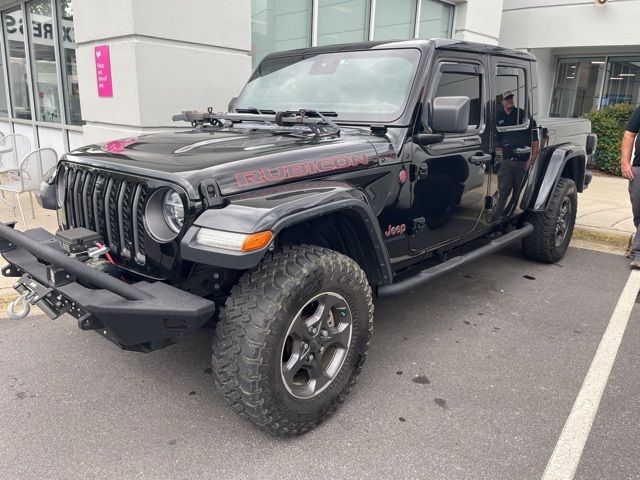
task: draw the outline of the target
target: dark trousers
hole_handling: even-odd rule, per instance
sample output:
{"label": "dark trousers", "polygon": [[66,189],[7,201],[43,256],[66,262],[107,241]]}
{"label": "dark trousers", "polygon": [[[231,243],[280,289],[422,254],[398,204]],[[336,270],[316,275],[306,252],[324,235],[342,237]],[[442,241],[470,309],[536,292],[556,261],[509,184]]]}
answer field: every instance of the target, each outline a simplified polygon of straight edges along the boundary
{"label": "dark trousers", "polygon": [[634,259],[640,259],[640,167],[632,167],[634,176],[634,180],[629,182],[629,191],[632,208],[633,218],[634,224],[637,230],[631,245],[631,252]]}
{"label": "dark trousers", "polygon": [[[498,172],[498,201],[493,213],[493,217],[496,221],[503,215],[507,201],[511,194],[511,201],[507,210],[507,214],[510,213],[516,198],[520,191],[525,174],[526,161],[521,161],[503,160],[500,164]],[[638,187],[640,190],[640,183]]]}

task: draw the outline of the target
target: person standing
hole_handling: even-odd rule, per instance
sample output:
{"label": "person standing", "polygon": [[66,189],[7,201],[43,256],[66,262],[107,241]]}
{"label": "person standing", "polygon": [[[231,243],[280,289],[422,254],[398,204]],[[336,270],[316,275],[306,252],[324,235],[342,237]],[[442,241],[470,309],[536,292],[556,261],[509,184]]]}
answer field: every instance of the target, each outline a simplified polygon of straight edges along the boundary
{"label": "person standing", "polygon": [[[640,135],[637,134],[640,130],[640,105],[634,112],[631,118],[627,123],[621,146],[621,171],[623,176],[629,180],[629,192],[632,209],[634,224],[637,230],[633,238],[631,246],[630,255],[632,260],[630,264],[631,268],[640,269]],[[632,153],[635,141],[635,154],[632,161]]]}

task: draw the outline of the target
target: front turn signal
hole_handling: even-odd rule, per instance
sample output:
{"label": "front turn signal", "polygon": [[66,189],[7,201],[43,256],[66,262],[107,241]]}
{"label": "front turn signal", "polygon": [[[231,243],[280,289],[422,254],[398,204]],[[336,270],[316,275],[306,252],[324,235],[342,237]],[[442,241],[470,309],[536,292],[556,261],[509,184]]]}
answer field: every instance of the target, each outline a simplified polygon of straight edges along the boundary
{"label": "front turn signal", "polygon": [[242,244],[241,251],[246,252],[260,249],[268,245],[272,239],[273,235],[271,231],[265,231],[247,235]]}

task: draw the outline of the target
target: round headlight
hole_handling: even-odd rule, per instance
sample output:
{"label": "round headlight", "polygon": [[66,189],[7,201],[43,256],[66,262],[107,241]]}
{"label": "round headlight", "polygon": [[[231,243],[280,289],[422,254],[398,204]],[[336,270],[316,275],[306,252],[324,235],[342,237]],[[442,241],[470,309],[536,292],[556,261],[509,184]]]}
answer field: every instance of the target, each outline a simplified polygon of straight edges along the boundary
{"label": "round headlight", "polygon": [[184,225],[185,221],[185,205],[179,193],[173,188],[168,187],[158,189],[153,192],[146,203],[144,219],[146,231],[153,239],[160,243],[167,243],[171,242],[178,236]]}
{"label": "round headlight", "polygon": [[184,225],[184,205],[178,193],[172,189],[168,189],[163,196],[162,207],[164,219],[171,230],[175,233],[179,233]]}

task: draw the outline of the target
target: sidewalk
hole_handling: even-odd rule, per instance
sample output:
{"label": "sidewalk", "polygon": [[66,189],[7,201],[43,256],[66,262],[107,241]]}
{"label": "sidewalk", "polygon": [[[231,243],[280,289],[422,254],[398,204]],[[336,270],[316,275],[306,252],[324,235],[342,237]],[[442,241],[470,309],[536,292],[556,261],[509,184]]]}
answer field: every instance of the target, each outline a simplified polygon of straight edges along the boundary
{"label": "sidewalk", "polygon": [[[574,237],[576,246],[594,247],[603,247],[617,253],[624,253],[629,246],[631,237],[636,230],[633,223],[633,219],[628,192],[628,181],[622,178],[597,175],[585,191],[578,195],[578,209]],[[587,245],[581,245],[584,241]]]}
{"label": "sidewalk", "polygon": [[[631,236],[635,231],[627,188],[627,181],[621,178],[602,176],[595,176],[587,189],[578,196],[578,211],[572,244],[578,247],[609,251],[616,253],[623,254],[629,245]],[[57,218],[55,212],[43,209],[35,204],[35,219],[32,219],[28,195],[22,194],[21,200],[25,209],[25,216],[28,228],[41,227],[53,233],[57,228]],[[0,315],[4,312],[5,304],[16,296],[12,286],[16,279],[0,276]],[[0,219],[4,221],[17,220],[16,229],[25,230],[18,211],[15,217],[11,208],[1,201],[0,206]],[[5,265],[4,260],[0,258],[0,269]]]}

